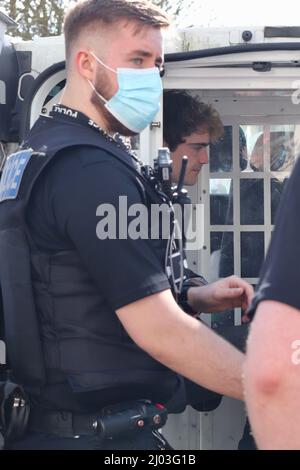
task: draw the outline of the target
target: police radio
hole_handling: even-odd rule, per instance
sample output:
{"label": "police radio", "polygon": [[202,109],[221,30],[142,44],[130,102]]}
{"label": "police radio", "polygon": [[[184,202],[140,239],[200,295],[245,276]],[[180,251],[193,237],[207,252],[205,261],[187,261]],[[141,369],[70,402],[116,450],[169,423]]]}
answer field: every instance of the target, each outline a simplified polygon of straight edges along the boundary
{"label": "police radio", "polygon": [[[171,230],[166,249],[165,264],[165,271],[177,301],[182,291],[183,284],[186,278],[185,271],[187,264],[184,249],[185,241],[184,224],[185,205],[191,204],[187,191],[183,188],[185,175],[188,163],[188,157],[183,156],[179,179],[177,185],[172,185],[172,160],[170,156],[170,150],[166,147],[158,149],[158,157],[154,160],[154,167],[146,166],[142,166],[142,174],[147,180],[156,192],[159,192],[162,197],[170,206],[171,220]],[[179,219],[175,215],[175,206],[180,206]]]}
{"label": "police radio", "polygon": [[188,163],[188,157],[184,156],[182,159],[182,164],[179,179],[177,186],[172,185],[172,169],[173,163],[170,154],[170,150],[166,146],[158,149],[158,155],[156,159],[154,159],[154,164],[153,168],[146,165],[142,167],[142,173],[155,189],[167,196],[172,204],[179,204],[183,206],[191,203],[187,192],[183,187],[185,175]]}
{"label": "police radio", "polygon": [[172,161],[170,155],[170,151],[167,147],[158,149],[158,157],[154,161],[154,177],[161,187],[161,191],[171,198],[172,196],[172,183],[171,179],[172,169]]}

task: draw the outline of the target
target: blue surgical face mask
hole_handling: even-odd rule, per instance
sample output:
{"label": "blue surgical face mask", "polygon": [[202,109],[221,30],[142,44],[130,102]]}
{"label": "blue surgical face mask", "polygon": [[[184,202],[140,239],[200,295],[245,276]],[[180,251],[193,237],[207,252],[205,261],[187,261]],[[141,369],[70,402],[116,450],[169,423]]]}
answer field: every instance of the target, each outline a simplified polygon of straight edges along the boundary
{"label": "blue surgical face mask", "polygon": [[94,84],[88,80],[92,88],[97,95],[105,104],[106,109],[121,123],[127,128],[133,132],[138,133],[142,131],[152,122],[160,108],[160,100],[162,92],[162,84],[158,68],[157,67],[144,69],[118,68],[116,71],[102,62],[94,53],[91,53],[100,65],[117,74],[119,88],[117,93],[108,101],[97,91]]}

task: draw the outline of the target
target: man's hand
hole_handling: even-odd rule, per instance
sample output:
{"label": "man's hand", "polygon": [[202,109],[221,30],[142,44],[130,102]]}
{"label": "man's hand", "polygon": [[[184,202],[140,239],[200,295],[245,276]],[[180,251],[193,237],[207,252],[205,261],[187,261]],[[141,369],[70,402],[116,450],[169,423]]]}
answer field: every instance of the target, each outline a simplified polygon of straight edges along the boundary
{"label": "man's hand", "polygon": [[188,291],[188,301],[194,311],[205,313],[221,312],[225,310],[234,308],[241,307],[243,311],[247,310],[252,300],[254,292],[252,286],[245,281],[235,276],[231,276],[224,279],[219,280],[213,283],[200,287],[191,287]]}

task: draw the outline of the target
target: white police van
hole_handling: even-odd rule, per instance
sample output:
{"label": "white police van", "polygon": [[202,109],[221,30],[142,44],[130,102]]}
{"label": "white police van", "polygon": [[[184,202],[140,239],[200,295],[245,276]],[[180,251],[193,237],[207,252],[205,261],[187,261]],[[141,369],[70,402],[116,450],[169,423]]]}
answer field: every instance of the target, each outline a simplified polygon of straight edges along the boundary
{"label": "white police van", "polygon": [[[204,243],[201,249],[188,252],[190,267],[211,280],[234,273],[254,285],[258,282],[259,271],[273,231],[275,215],[282,190],[295,162],[300,141],[300,27],[276,27],[212,29],[190,28],[178,32],[167,40],[164,89],[184,89],[200,96],[202,100],[213,104],[221,114],[225,127],[224,138],[210,149],[210,164],[202,170],[198,184],[190,192],[194,204],[203,203],[205,212]],[[64,45],[62,37],[42,38],[29,42],[10,42],[11,38],[5,35],[6,28],[14,23],[0,12],[0,154],[1,158],[16,147],[41,113],[47,114],[54,103],[58,101],[65,82]],[[224,397],[219,407],[214,412],[200,413],[189,407],[184,414],[170,416],[165,434],[176,449],[236,449],[245,423],[244,404]],[[143,160],[150,163],[162,145],[163,113],[141,134],[137,147]],[[206,315],[206,321],[213,326],[220,324],[224,326],[241,325],[241,312],[237,309],[220,315]],[[4,361],[4,343],[0,344],[0,363]],[[204,356],[198,361],[206,361]]]}

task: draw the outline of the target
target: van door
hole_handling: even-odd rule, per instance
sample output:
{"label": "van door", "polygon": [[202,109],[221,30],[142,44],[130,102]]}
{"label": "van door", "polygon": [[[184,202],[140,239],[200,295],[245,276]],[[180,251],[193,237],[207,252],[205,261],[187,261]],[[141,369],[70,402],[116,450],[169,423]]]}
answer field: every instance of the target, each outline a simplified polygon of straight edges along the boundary
{"label": "van door", "polygon": [[[240,276],[255,286],[258,282],[259,272],[271,238],[279,202],[286,183],[299,152],[300,139],[299,86],[297,67],[300,47],[299,43],[273,44],[231,47],[219,49],[167,55],[164,89],[183,89],[200,96],[203,101],[213,104],[220,113],[226,129],[221,140],[210,148],[210,163],[202,169],[197,186],[192,189],[192,203],[204,205],[204,244],[201,250],[187,252],[190,267],[212,281],[233,274]],[[165,435],[176,449],[236,449],[242,436],[245,420],[244,403],[224,397],[220,406],[213,412],[198,413],[189,407],[183,415],[170,417]],[[241,325],[241,312],[239,308],[221,314],[205,315],[206,322],[216,329]]]}
{"label": "van door", "polygon": [[21,125],[23,118],[23,103],[34,81],[32,73],[32,55],[30,50],[24,50],[18,51],[13,44],[9,42],[8,37],[4,37],[2,51],[0,51],[0,145],[5,145],[17,144],[22,140],[21,135]]}

